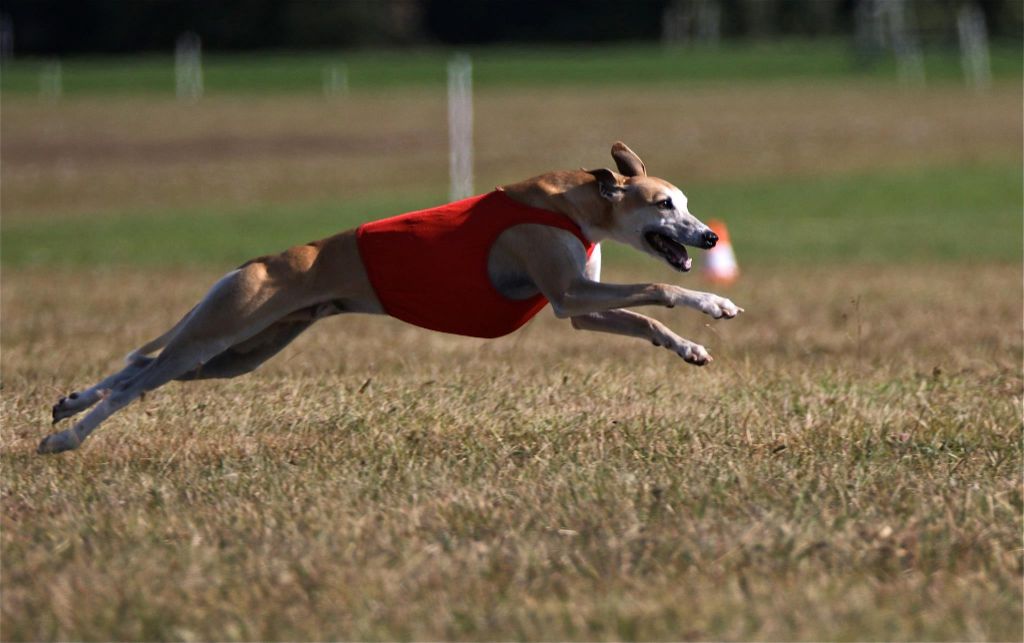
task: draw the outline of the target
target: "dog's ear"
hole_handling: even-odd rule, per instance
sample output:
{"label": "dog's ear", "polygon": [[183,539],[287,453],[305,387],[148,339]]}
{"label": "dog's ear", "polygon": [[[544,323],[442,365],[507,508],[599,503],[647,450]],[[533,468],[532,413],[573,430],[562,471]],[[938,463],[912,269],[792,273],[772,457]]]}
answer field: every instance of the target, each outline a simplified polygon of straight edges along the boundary
{"label": "dog's ear", "polygon": [[647,175],[645,166],[641,159],[630,148],[620,141],[613,143],[611,150],[611,154],[621,174],[628,177],[643,176]]}
{"label": "dog's ear", "polygon": [[605,199],[612,202],[617,202],[622,200],[625,190],[616,174],[610,170],[605,168],[585,171],[596,178],[600,195]]}

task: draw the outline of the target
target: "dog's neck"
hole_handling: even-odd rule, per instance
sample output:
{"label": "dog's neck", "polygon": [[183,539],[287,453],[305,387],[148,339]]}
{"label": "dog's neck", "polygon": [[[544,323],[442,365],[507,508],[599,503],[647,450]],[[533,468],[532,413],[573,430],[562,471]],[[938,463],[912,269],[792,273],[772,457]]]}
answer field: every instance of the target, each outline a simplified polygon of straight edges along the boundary
{"label": "dog's neck", "polygon": [[544,174],[521,182],[497,187],[514,200],[530,206],[560,213],[568,217],[579,226],[586,238],[593,242],[599,242],[608,237],[611,226],[612,211],[611,204],[600,196],[595,177],[587,172],[581,171],[560,171]]}

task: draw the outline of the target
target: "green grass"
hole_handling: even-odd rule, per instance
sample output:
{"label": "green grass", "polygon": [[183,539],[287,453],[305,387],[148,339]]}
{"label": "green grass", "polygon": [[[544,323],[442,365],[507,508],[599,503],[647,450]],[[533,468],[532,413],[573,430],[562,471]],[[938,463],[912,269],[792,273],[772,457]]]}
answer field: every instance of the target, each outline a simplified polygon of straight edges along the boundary
{"label": "green grass", "polygon": [[[846,80],[858,78],[895,81],[897,77],[895,62],[885,57],[868,66],[857,64],[848,41],[796,41],[766,43],[724,44],[719,48],[683,48],[667,49],[653,45],[627,45],[578,48],[494,48],[469,50],[474,59],[474,81],[479,87],[566,84],[601,85],[609,84],[698,83],[787,80]],[[246,54],[240,55],[210,53],[204,57],[204,82],[207,93],[256,92],[320,92],[325,67],[342,64],[348,67],[351,89],[357,90],[444,84],[449,50],[430,49],[411,51]],[[148,55],[125,58],[114,57],[72,58],[62,61],[63,87],[65,94],[174,93],[173,57],[169,51],[166,55]],[[48,61],[28,58],[4,63],[0,86],[3,92],[32,93],[39,92],[39,74]],[[928,80],[950,81],[961,78],[959,58],[953,49],[926,50],[924,60]],[[992,71],[997,79],[1019,79],[1022,67],[1018,44],[996,45],[992,51]]]}
{"label": "green grass", "polygon": [[[975,261],[1020,261],[1022,256],[1021,179],[1019,166],[1006,165],[956,167],[820,178],[799,178],[686,186],[692,210],[699,218],[721,218],[728,223],[741,261],[756,263]],[[101,212],[90,216],[40,217],[5,223],[0,247],[4,266],[113,264],[229,266],[254,256],[319,238],[368,220],[443,202],[441,193],[377,198],[354,202],[264,206],[223,211],[208,208],[138,214]],[[614,261],[640,256],[609,243],[609,256]]]}
{"label": "green grass", "polygon": [[754,261],[791,262],[840,262],[1020,261],[1022,257],[1022,182],[1020,165],[983,165],[844,176],[822,179],[781,179],[739,186],[716,185],[699,192],[699,202],[691,198],[695,212],[707,218],[720,217],[727,221],[744,254]]}

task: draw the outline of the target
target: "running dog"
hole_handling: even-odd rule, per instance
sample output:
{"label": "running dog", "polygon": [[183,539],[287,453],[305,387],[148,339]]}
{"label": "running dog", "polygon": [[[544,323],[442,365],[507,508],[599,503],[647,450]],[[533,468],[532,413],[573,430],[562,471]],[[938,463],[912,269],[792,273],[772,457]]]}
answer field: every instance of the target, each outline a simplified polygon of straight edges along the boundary
{"label": "running dog", "polygon": [[674,352],[687,362],[701,366],[713,361],[705,347],[682,338],[657,321],[624,308],[648,305],[688,306],[716,318],[733,318],[744,310],[724,297],[665,284],[618,285],[600,282],[600,242],[610,238],[657,257],[683,273],[693,265],[686,246],[711,249],[718,236],[689,212],[685,195],[668,181],[648,176],[641,158],[619,141],[610,150],[619,172],[606,169],[551,172],[458,202],[374,222],[276,254],[253,259],[222,277],[192,310],[165,334],[127,355],[125,368],[92,387],[61,398],[51,410],[54,423],[96,406],[72,428],[45,437],[37,452],[56,453],[77,448],[103,421],[141,395],[174,380],[231,378],[254,370],[319,319],[342,313],[387,314],[428,329],[479,337],[496,337],[515,331],[549,303],[558,318],[569,318],[574,328],[638,337]]}

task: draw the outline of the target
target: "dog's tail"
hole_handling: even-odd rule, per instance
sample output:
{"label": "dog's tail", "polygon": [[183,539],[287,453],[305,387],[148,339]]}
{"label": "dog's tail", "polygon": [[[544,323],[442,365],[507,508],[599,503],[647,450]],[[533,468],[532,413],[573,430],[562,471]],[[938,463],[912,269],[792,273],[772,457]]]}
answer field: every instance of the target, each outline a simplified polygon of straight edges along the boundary
{"label": "dog's tail", "polygon": [[126,355],[125,362],[130,365],[140,361],[147,355],[166,346],[186,322],[190,319],[197,307],[194,307],[186,314],[169,330],[162,335],[148,342]]}

